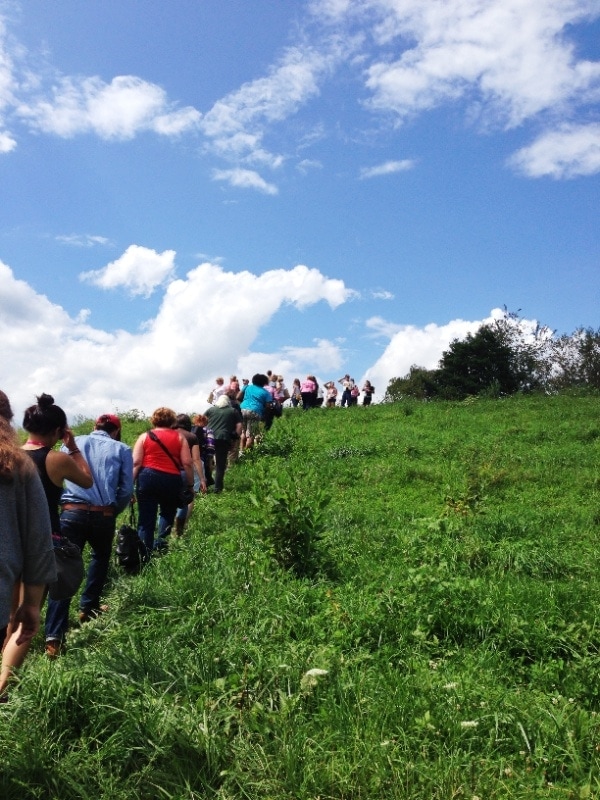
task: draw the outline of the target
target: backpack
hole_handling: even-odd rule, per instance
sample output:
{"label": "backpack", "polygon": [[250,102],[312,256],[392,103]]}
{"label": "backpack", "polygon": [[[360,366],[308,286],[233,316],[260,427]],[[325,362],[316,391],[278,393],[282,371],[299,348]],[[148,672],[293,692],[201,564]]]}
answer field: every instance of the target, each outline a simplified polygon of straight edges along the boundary
{"label": "backpack", "polygon": [[193,428],[192,431],[197,438],[199,443],[202,458],[214,455],[215,451],[215,441],[214,432],[209,428],[204,428],[198,425]]}
{"label": "backpack", "polygon": [[124,524],[119,527],[116,536],[116,541],[115,558],[117,565],[123,569],[127,574],[135,574],[139,573],[144,565],[150,559],[144,542],[140,539],[138,534],[133,503],[130,504],[129,524]]}
{"label": "backpack", "polygon": [[215,451],[215,438],[213,430],[207,427],[205,430],[205,445],[206,453],[210,455],[214,455]]}

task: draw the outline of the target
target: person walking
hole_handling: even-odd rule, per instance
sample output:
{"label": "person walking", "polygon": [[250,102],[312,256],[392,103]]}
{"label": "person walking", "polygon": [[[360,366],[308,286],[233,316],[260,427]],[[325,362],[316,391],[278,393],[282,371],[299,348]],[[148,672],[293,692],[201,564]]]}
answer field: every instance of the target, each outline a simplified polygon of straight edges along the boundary
{"label": "person walking", "polygon": [[324,385],[326,392],[325,397],[326,407],[330,408],[335,407],[337,399],[338,391],[333,380],[332,380],[325,383]]}
{"label": "person walking", "polygon": [[223,395],[227,390],[228,386],[226,385],[223,377],[221,375],[215,379],[215,387],[211,391],[207,399],[209,404],[214,404],[222,394]]}
{"label": "person walking", "polygon": [[301,384],[301,393],[303,409],[305,411],[316,407],[316,404],[318,387],[315,376],[308,375]]}
{"label": "person walking", "polygon": [[222,493],[224,486],[224,476],[226,471],[231,444],[234,439],[240,437],[242,430],[242,425],[238,412],[232,407],[229,395],[222,395],[215,404],[208,409],[206,413],[208,424],[214,433],[215,441],[215,457],[214,494]]}
{"label": "person walking", "polygon": [[245,387],[243,399],[240,404],[243,420],[241,443],[242,450],[252,448],[261,423],[265,418],[265,416],[273,401],[271,393],[264,388],[270,383],[267,375],[257,373],[252,378],[252,383]]}
{"label": "person walking", "polygon": [[[72,431],[68,428],[66,415],[63,409],[54,403],[54,397],[43,392],[37,399],[37,403],[27,408],[24,414],[22,426],[29,435],[22,449],[33,462],[41,479],[49,512],[54,546],[60,545],[61,533],[59,507],[63,489],[63,482],[67,479],[83,488],[90,488],[94,482],[88,465],[76,444]],[[2,672],[0,678],[0,692],[5,687],[13,671],[23,665],[32,640],[19,641],[18,633],[9,627],[2,657]],[[15,586],[12,606],[15,610],[23,598],[24,588],[22,583]],[[47,657],[54,658],[59,654],[59,650],[50,645],[46,650]],[[62,439],[66,451],[58,451],[53,448]],[[40,610],[46,595],[44,591],[40,604]]]}
{"label": "person walking", "polygon": [[360,390],[358,386],[355,382],[353,378],[350,379],[350,401],[349,406],[358,406],[358,398],[360,395]]}
{"label": "person walking", "polygon": [[[107,579],[115,531],[117,515],[127,507],[133,494],[133,462],[131,449],[121,441],[121,421],[115,414],[103,414],[96,420],[94,429],[90,434],[75,437],[75,445],[81,452],[92,474],[93,484],[91,488],[83,488],[70,481],[66,481],[61,500],[62,508],[60,519],[61,533],[83,551],[87,543],[90,547],[91,554],[84,588],[79,600],[79,619],[83,624],[108,609],[100,603]],[[71,599],[55,600],[49,598],[45,624],[46,650],[59,652],[67,634]]]}
{"label": "person walking", "polygon": [[[179,501],[181,490],[184,485],[193,490],[194,483],[191,452],[187,442],[180,430],[171,428],[176,421],[176,414],[172,409],[161,407],[154,411],[150,419],[152,430],[139,436],[133,448],[133,477],[136,482],[136,493],[138,504],[138,532],[148,551],[167,549],[167,537],[172,528]],[[159,515],[159,533],[155,540],[156,516]],[[182,482],[181,472],[185,473],[185,482]]]}
{"label": "person walking", "polygon": [[294,408],[298,407],[302,401],[301,388],[301,383],[299,378],[294,378],[292,386],[291,395],[291,403]]}
{"label": "person walking", "polygon": [[[201,456],[199,440],[197,436],[192,430],[192,423],[190,415],[183,413],[177,415],[173,428],[179,430],[186,440],[190,449],[193,467],[194,479],[194,495],[201,491],[204,495],[206,492],[206,478],[204,470],[204,465]],[[193,509],[194,499],[188,505],[177,510],[175,518],[175,536],[182,536]],[[182,472],[182,481],[186,478]]]}
{"label": "person walking", "polygon": [[198,440],[201,459],[204,471],[206,485],[207,489],[214,484],[214,480],[212,476],[214,455],[214,435],[212,430],[207,427],[207,417],[203,414],[196,414],[193,419],[193,424],[192,431]]}
{"label": "person walking", "polygon": [[[13,414],[8,397],[0,390],[0,518],[2,522],[2,534],[0,538],[0,646],[6,639],[10,620],[17,647],[29,644],[39,628],[41,607],[47,585],[56,581],[57,577],[49,510],[41,479],[33,463],[20,447],[14,430],[11,425]],[[2,673],[0,680],[0,701],[5,702],[7,685],[13,665],[6,665],[3,656]],[[11,616],[11,608],[14,585],[23,587],[20,598]]]}
{"label": "person walking", "polygon": [[368,379],[364,384],[362,389],[363,397],[363,401],[362,405],[367,406],[371,405],[373,395],[375,391],[375,388]]}
{"label": "person walking", "polygon": [[352,405],[352,399],[351,390],[353,382],[348,373],[341,378],[337,381],[342,385],[343,389],[340,406],[343,407]]}

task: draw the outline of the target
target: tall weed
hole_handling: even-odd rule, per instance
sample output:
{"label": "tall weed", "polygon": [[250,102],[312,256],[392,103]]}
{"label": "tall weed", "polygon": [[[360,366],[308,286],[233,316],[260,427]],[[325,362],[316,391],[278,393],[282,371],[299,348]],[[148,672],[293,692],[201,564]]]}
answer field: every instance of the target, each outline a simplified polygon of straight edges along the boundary
{"label": "tall weed", "polygon": [[290,569],[299,577],[314,577],[322,570],[326,562],[323,550],[323,536],[327,528],[326,510],[331,501],[330,494],[319,484],[318,473],[312,468],[298,469],[290,472],[270,467],[258,469],[249,498],[256,510],[253,526],[258,531],[279,565],[285,569]]}

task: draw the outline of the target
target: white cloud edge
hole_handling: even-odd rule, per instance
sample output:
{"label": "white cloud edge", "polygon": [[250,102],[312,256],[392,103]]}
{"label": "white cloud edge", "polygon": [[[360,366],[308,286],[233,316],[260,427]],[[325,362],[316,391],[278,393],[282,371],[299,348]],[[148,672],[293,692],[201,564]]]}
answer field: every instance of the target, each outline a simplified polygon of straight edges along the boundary
{"label": "white cloud edge", "polygon": [[89,234],[63,234],[55,236],[55,242],[69,246],[83,248],[91,248],[97,245],[104,246],[110,246],[111,242],[107,237]]}
{"label": "white cloud edge", "polygon": [[529,145],[522,148],[507,160],[507,165],[526,177],[535,178],[550,177],[554,179],[569,179],[594,175],[600,173],[600,123],[580,124],[564,123],[552,131],[547,131]]}
{"label": "white cloud edge", "polygon": [[219,182],[224,182],[235,188],[250,189],[254,189],[271,196],[278,194],[278,188],[275,184],[267,182],[256,170],[245,169],[240,167],[231,169],[214,169],[212,173],[212,180]]}

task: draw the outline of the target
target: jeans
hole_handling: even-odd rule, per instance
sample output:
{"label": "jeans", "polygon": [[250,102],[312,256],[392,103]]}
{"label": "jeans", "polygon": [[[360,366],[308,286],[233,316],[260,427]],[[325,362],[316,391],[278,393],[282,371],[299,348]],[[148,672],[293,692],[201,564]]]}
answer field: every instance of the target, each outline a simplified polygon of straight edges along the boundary
{"label": "jeans", "polygon": [[[91,556],[85,586],[80,598],[79,605],[81,611],[92,613],[100,608],[100,598],[107,579],[115,530],[115,515],[106,516],[99,512],[64,510],[60,516],[61,533],[83,550],[87,542],[91,547]],[[48,598],[48,602],[45,625],[46,640],[62,640],[67,632],[71,599],[56,601]]]}
{"label": "jeans", "polygon": [[[195,494],[198,494],[200,487],[200,476],[196,469],[195,465],[193,468],[194,480],[193,488]],[[188,515],[189,507],[185,506],[178,509],[176,513],[176,519],[182,520],[186,520]],[[181,475],[182,483],[187,485],[187,480],[185,471],[182,470]]]}
{"label": "jeans", "polygon": [[[182,480],[179,474],[168,473],[148,468],[142,468],[138,475],[136,493],[138,504],[138,534],[146,546],[148,551],[166,549],[167,545],[166,539],[172,528],[178,506],[179,493],[182,487]],[[160,509],[158,537],[155,542],[155,531],[157,516]]]}

